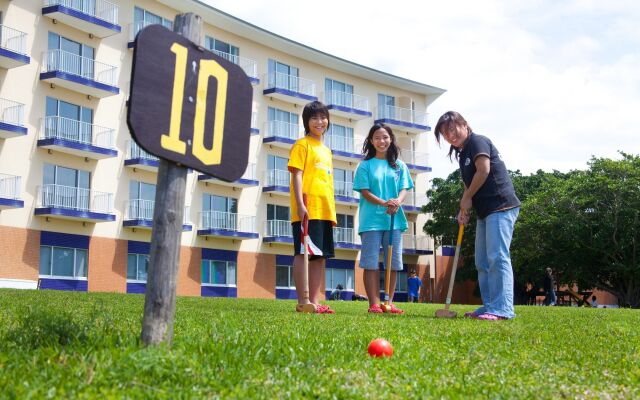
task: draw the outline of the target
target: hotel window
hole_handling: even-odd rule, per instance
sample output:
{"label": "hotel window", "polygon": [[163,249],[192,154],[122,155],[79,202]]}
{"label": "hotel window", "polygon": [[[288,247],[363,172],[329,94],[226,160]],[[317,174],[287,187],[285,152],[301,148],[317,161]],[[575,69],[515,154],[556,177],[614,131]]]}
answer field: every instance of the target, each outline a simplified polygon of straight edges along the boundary
{"label": "hotel window", "polygon": [[207,194],[203,194],[203,211],[213,211],[225,213],[237,213],[237,199],[233,198],[214,195]]}
{"label": "hotel window", "polygon": [[129,211],[129,219],[137,219],[152,220],[156,193],[156,185],[137,181],[130,181],[129,200],[130,200]]}
{"label": "hotel window", "polygon": [[326,268],[325,271],[325,290],[334,290],[338,284],[342,285],[343,290],[347,290],[354,291],[354,269],[348,269]]}
{"label": "hotel window", "polygon": [[[330,143],[329,147],[333,150],[354,153],[354,132],[353,128],[340,125],[332,122],[326,134],[327,139],[325,139],[325,143]],[[361,145],[358,142],[357,146]],[[357,153],[360,153],[359,148]]]}
{"label": "hotel window", "polygon": [[[407,292],[407,282],[408,276],[406,272],[397,271],[397,277],[395,289],[395,292]],[[383,291],[385,290],[385,275],[384,271],[381,271],[380,276],[380,290]]]}
{"label": "hotel window", "polygon": [[92,143],[93,119],[93,110],[88,108],[77,105],[53,98],[47,96],[46,101],[46,115],[44,127],[46,138],[57,138],[70,140],[85,143]]}
{"label": "hotel window", "polygon": [[327,78],[325,80],[325,91],[327,95],[326,97],[329,104],[337,105],[352,108],[353,106],[353,85],[348,84],[338,81]]}
{"label": "hotel window", "polygon": [[228,261],[206,260],[202,260],[202,283],[207,284],[227,286],[236,286],[236,274],[237,266],[236,262]]}
{"label": "hotel window", "polygon": [[130,280],[142,281],[146,282],[147,278],[147,274],[149,262],[149,255],[145,254],[139,254],[129,253],[128,256],[127,279]]}
{"label": "hotel window", "polygon": [[293,91],[294,92],[299,92],[299,86],[298,79],[299,73],[299,69],[272,59],[268,59],[268,65],[269,87],[275,87]]}
{"label": "hotel window", "polygon": [[52,276],[76,278],[87,278],[87,249],[72,248],[53,246],[46,246],[44,245],[40,247],[40,263],[39,274],[45,276]]}
{"label": "hotel window", "polygon": [[334,168],[334,191],[336,195],[340,196],[353,197],[353,171],[338,168]]}
{"label": "hotel window", "polygon": [[[217,54],[230,61],[238,65],[239,48],[222,41],[209,36],[205,36],[205,48],[213,51]],[[224,54],[218,54],[222,52]]]}
{"label": "hotel window", "polygon": [[298,122],[299,120],[299,115],[268,106],[268,114],[269,132],[270,136],[283,137],[293,139],[297,139],[299,134]]}
{"label": "hotel window", "polygon": [[293,276],[293,266],[287,265],[276,265],[276,287],[281,288],[287,288],[285,289],[295,288],[295,284]]}
{"label": "hotel window", "polygon": [[56,207],[72,209],[85,210],[89,210],[90,178],[90,172],[79,170],[48,164],[44,164],[44,169],[42,198],[43,206],[48,207]]}
{"label": "hotel window", "polygon": [[267,220],[272,221],[276,220],[290,222],[290,213],[289,207],[271,204],[267,204]]}
{"label": "hotel window", "polygon": [[48,37],[49,63],[53,63],[49,70],[59,69],[65,72],[84,77],[88,79],[93,79],[94,62],[93,64],[95,50],[91,47],[71,40],[52,32],[48,32]]}
{"label": "hotel window", "polygon": [[341,214],[337,213],[336,215],[337,223],[336,227],[340,228],[344,228],[353,229],[354,225],[354,217],[353,215]]}
{"label": "hotel window", "polygon": [[395,118],[395,97],[382,94],[378,94],[378,118]]}
{"label": "hotel window", "polygon": [[267,186],[284,186],[288,187],[290,182],[290,174],[287,167],[288,163],[288,159],[286,158],[272,155],[268,155],[267,160],[267,165],[268,179]]}
{"label": "hotel window", "polygon": [[163,26],[169,29],[172,29],[172,21],[164,18],[139,7],[134,7],[134,25],[136,34],[143,28],[149,25],[158,24]]}

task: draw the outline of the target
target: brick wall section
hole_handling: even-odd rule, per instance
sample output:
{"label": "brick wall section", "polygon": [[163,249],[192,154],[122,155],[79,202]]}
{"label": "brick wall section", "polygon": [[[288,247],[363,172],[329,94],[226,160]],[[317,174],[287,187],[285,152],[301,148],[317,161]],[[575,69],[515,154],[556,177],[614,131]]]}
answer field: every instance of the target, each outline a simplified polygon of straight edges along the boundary
{"label": "brick wall section", "polygon": [[177,295],[182,296],[201,296],[201,271],[202,249],[198,247],[183,247],[180,248],[180,253],[179,268],[177,278]]}
{"label": "brick wall section", "polygon": [[0,278],[37,280],[39,275],[40,231],[9,227],[4,226],[0,226]]}
{"label": "brick wall section", "polygon": [[92,236],[89,243],[88,266],[88,291],[93,292],[109,292],[126,293],[127,258],[127,241],[109,238],[103,238]]}
{"label": "brick wall section", "polygon": [[264,298],[275,299],[275,293],[276,271],[275,272],[276,259],[275,255],[259,253],[239,252],[237,262],[237,298]]}

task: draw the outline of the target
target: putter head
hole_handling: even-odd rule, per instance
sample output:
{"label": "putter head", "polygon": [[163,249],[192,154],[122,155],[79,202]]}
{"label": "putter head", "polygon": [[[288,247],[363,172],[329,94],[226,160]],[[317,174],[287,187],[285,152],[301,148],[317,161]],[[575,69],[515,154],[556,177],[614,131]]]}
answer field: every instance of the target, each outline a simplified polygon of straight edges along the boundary
{"label": "putter head", "polygon": [[436,318],[456,318],[457,314],[455,311],[451,311],[446,309],[439,309],[441,310],[437,310],[435,314]]}
{"label": "putter head", "polygon": [[298,304],[297,306],[297,310],[298,312],[307,313],[314,313],[316,312],[316,308],[314,304],[310,303],[306,303],[308,304]]}

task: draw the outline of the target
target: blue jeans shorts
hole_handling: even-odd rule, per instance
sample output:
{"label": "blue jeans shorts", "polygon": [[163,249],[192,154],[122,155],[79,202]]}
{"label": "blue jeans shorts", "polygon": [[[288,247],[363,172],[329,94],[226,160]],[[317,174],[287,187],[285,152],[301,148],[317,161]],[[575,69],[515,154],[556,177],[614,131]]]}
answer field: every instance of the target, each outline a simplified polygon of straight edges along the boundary
{"label": "blue jeans shorts", "polygon": [[[383,231],[369,231],[361,233],[362,248],[361,251],[360,267],[369,270],[379,270],[379,257],[381,245],[383,249],[383,258],[384,268],[386,269],[388,245],[389,243],[389,230]],[[402,256],[402,232],[399,230],[393,230],[393,243],[391,270],[400,271],[403,269]]]}

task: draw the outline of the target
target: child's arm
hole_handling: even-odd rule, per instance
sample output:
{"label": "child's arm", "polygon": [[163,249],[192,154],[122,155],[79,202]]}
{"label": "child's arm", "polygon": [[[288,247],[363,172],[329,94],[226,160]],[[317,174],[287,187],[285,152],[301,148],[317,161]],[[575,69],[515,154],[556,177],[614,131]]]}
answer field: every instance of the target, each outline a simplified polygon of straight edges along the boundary
{"label": "child's arm", "polygon": [[387,206],[387,202],[383,200],[376,196],[367,189],[361,189],[361,194],[366,200],[375,205],[383,206]]}
{"label": "child's arm", "polygon": [[302,170],[294,168],[291,168],[292,172],[291,172],[293,180],[293,186],[294,194],[297,206],[297,214],[302,222],[307,214],[307,210],[303,200],[302,185]]}

